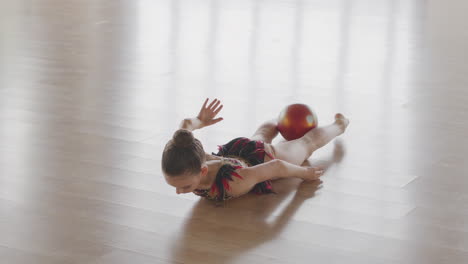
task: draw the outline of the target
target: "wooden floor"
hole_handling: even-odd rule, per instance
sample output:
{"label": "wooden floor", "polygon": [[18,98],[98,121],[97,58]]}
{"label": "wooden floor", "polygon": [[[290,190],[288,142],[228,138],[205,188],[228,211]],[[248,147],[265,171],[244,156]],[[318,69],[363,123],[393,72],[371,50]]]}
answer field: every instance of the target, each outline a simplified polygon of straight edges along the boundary
{"label": "wooden floor", "polygon": [[[68,0],[2,0],[0,4],[0,262],[4,264],[192,263],[468,263],[468,79],[467,49],[468,45],[467,1],[463,0],[178,0]],[[220,98],[224,104],[221,124],[196,132],[208,152],[236,136],[250,136],[261,121],[276,117],[283,106],[295,102],[307,103],[316,110],[321,125],[332,122],[334,112],[344,112],[352,121],[345,135],[314,154],[309,161],[313,164],[326,163],[329,167],[320,183],[301,183],[294,179],[274,183],[277,195],[248,195],[219,206],[190,194],[178,195],[163,179],[160,166],[162,148],[182,118],[195,116],[205,97]]]}

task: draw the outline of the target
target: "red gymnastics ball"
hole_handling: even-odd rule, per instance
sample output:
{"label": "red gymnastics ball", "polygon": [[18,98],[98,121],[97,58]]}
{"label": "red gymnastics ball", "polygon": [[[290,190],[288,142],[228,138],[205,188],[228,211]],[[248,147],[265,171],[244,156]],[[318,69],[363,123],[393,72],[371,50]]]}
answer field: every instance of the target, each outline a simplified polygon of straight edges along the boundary
{"label": "red gymnastics ball", "polygon": [[278,118],[277,128],[281,135],[287,140],[292,140],[297,139],[305,135],[309,131],[314,128],[318,125],[318,121],[317,116],[313,110],[305,104],[292,104],[285,107],[281,112]]}

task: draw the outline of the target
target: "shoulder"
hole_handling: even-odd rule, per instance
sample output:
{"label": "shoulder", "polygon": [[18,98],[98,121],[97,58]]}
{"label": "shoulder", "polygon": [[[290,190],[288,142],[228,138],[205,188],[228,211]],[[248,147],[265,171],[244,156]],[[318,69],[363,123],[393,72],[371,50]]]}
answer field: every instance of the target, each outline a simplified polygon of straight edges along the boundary
{"label": "shoulder", "polygon": [[207,161],[214,160],[221,160],[222,158],[218,156],[207,153],[205,153],[205,156]]}

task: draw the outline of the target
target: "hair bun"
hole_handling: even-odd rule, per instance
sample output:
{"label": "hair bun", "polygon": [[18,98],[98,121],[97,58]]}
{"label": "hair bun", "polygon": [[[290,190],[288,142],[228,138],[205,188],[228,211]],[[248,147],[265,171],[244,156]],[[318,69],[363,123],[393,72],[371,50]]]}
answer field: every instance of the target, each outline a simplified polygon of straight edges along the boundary
{"label": "hair bun", "polygon": [[174,145],[177,147],[187,147],[192,145],[195,139],[192,132],[188,130],[184,129],[179,129],[174,133],[173,138]]}

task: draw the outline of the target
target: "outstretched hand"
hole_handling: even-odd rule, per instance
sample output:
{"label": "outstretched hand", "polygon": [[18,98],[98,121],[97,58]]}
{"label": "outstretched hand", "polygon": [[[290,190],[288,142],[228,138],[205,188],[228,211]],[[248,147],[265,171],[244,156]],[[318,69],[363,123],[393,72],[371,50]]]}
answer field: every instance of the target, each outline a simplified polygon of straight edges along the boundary
{"label": "outstretched hand", "polygon": [[207,98],[204,103],[197,117],[200,120],[203,127],[212,125],[217,123],[223,120],[223,117],[215,118],[219,112],[220,112],[223,107],[223,106],[220,101],[220,100],[217,99],[213,100],[208,106],[209,98]]}
{"label": "outstretched hand", "polygon": [[306,181],[312,181],[317,180],[322,176],[324,172],[324,168],[319,166],[320,167],[304,167],[305,169],[305,174],[303,178]]}

